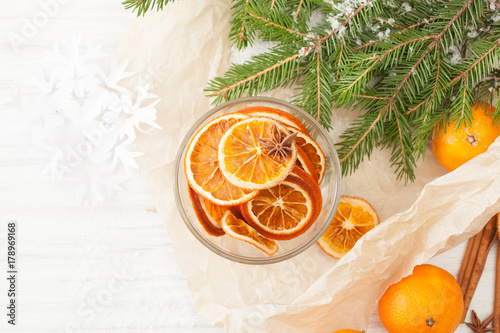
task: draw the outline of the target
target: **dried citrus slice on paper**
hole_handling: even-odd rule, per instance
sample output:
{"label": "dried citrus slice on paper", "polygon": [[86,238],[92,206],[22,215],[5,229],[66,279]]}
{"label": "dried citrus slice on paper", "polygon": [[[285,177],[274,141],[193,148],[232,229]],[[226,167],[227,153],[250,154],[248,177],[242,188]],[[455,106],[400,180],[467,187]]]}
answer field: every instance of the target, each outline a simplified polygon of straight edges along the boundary
{"label": "dried citrus slice on paper", "polygon": [[231,211],[227,211],[224,215],[222,221],[222,227],[225,232],[233,238],[244,241],[253,245],[267,254],[272,255],[278,251],[278,247],[277,243],[273,240],[262,236],[258,234],[256,230],[251,227],[243,220],[236,217]]}
{"label": "dried citrus slice on paper", "polygon": [[236,113],[244,114],[250,116],[265,117],[274,119],[284,124],[295,128],[295,130],[299,130],[303,132],[308,133],[307,128],[303,125],[301,121],[294,116],[284,111],[274,108],[267,107],[261,106],[253,106],[255,107],[250,107],[237,111]]}
{"label": "dried citrus slice on paper", "polygon": [[314,167],[314,166],[307,155],[304,151],[303,149],[298,146],[297,147],[297,158],[296,165],[303,169],[305,172],[312,176],[315,182],[319,184],[319,176]]}
{"label": "dried citrus slice on paper", "polygon": [[306,154],[309,158],[310,162],[311,161],[318,176],[318,183],[322,183],[326,169],[326,161],[325,156],[322,150],[319,145],[312,137],[307,134],[303,132],[298,132],[295,142]]}
{"label": "dried citrus slice on paper", "polygon": [[360,198],[348,196],[342,196],[336,213],[330,225],[318,241],[318,243],[325,253],[337,259],[339,259],[349,251],[362,236],[379,224],[379,218],[377,213],[369,203],[365,200]]}
{"label": "dried citrus slice on paper", "polygon": [[259,190],[272,187],[285,178],[291,171],[295,164],[297,155],[297,151],[295,143],[290,141],[289,149],[281,153],[268,148],[263,144],[261,140],[273,140],[279,142],[286,142],[290,132],[277,122],[271,119],[261,117],[257,118],[251,117],[236,124],[227,130],[220,141],[218,155],[218,161],[223,175],[229,182],[238,187],[253,190]]}
{"label": "dried citrus slice on paper", "polygon": [[257,195],[257,191],[239,188],[231,183],[222,175],[218,161],[218,150],[220,141],[225,132],[232,126],[243,120],[249,118],[245,115],[229,114],[214,119],[201,128],[191,141],[185,156],[185,172],[189,184],[198,194],[216,204],[224,206],[231,206],[240,204],[249,200]]}
{"label": "dried citrus slice on paper", "polygon": [[318,216],[321,209],[322,201],[321,193],[318,185],[313,178],[300,168],[296,167],[292,173],[284,180],[277,185],[271,188],[263,190],[253,199],[240,206],[242,214],[247,222],[262,235],[272,239],[281,240],[286,240],[294,238],[306,232]]}
{"label": "dried citrus slice on paper", "polygon": [[226,211],[233,207],[224,206],[220,206],[216,205],[205,199],[196,193],[189,185],[189,194],[192,204],[195,213],[200,223],[205,231],[210,235],[218,237],[224,235],[225,233],[221,225],[222,217]]}

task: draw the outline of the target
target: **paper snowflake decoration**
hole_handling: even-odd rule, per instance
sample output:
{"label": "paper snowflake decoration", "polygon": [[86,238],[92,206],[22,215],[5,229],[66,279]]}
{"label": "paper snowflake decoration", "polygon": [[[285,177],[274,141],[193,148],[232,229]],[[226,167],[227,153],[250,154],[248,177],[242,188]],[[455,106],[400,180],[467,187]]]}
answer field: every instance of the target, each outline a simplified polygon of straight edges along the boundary
{"label": "paper snowflake decoration", "polygon": [[137,169],[136,157],[142,154],[131,149],[137,132],[146,133],[161,127],[156,124],[156,105],[159,101],[159,97],[149,92],[149,84],[144,84],[138,79],[137,91],[132,91],[119,85],[121,80],[130,78],[134,75],[125,71],[126,64],[117,65],[109,61],[109,57],[90,45],[82,47],[80,38],[74,38],[69,41],[56,42],[53,48],[41,62],[40,73],[34,74],[30,83],[37,88],[38,93],[34,98],[30,97],[30,102],[27,107],[31,120],[30,130],[35,143],[40,145],[48,151],[47,161],[41,173],[50,175],[55,179],[73,184],[78,198],[93,205],[121,190],[121,185],[130,177],[132,169]]}

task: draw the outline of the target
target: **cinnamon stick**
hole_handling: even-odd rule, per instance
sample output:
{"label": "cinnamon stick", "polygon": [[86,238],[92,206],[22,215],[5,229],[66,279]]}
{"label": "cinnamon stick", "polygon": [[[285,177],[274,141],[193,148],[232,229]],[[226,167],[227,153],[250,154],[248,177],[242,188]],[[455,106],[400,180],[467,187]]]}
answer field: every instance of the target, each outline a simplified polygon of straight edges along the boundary
{"label": "cinnamon stick", "polygon": [[493,321],[493,327],[496,332],[500,332],[500,228],[498,228],[498,224],[500,223],[500,213],[497,213],[497,237],[499,241],[497,245],[496,269],[495,288],[494,304]]}
{"label": "cinnamon stick", "polygon": [[460,282],[462,293],[464,297],[471,277],[476,260],[479,248],[484,231],[484,228],[470,240],[472,243],[470,255],[468,260],[464,259],[466,263],[464,267],[464,271],[463,276]]}
{"label": "cinnamon stick", "polygon": [[[484,268],[488,254],[488,252],[497,236],[496,230],[497,220],[496,214],[495,216],[491,218],[484,228],[480,241],[480,243],[473,269],[466,287],[464,297],[464,311],[463,315],[462,322],[464,321],[473,296],[478,284]],[[464,275],[464,281],[468,278]]]}
{"label": "cinnamon stick", "polygon": [[[471,262],[471,260],[475,260],[475,257],[472,250],[475,242],[477,242],[477,246],[479,246],[479,242],[476,241],[477,237],[476,238],[477,234],[469,239],[459,272],[457,278],[458,283],[462,286],[463,279],[464,277],[465,271],[469,269],[469,266]],[[480,234],[482,234],[483,230],[482,231],[481,229]],[[472,271],[472,267],[470,267],[470,271]],[[464,292],[463,288],[462,290],[462,294]]]}

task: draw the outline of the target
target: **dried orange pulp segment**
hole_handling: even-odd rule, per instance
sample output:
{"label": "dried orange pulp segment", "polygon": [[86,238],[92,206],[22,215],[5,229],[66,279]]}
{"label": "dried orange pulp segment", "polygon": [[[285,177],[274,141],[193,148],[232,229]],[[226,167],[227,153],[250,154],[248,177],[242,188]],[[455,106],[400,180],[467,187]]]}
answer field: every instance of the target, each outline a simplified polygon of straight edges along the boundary
{"label": "dried orange pulp segment", "polygon": [[298,146],[297,147],[297,158],[296,165],[303,169],[307,174],[311,175],[316,183],[318,183],[319,178],[318,174],[315,169],[314,166],[307,155],[304,151],[303,149]]}
{"label": "dried orange pulp segment", "polygon": [[237,187],[254,190],[259,190],[271,187],[285,178],[291,171],[294,166],[297,155],[297,151],[295,143],[291,143],[291,151],[282,156],[280,154],[268,155],[270,151],[263,146],[259,139],[272,139],[276,135],[275,131],[279,131],[285,136],[290,134],[284,127],[277,122],[271,119],[260,117],[259,118],[251,117],[236,124],[229,129],[223,136],[219,144],[218,159],[222,173],[227,180]]}
{"label": "dried orange pulp segment", "polygon": [[237,218],[231,211],[227,211],[223,217],[222,222],[222,227],[225,232],[233,238],[244,241],[253,245],[267,254],[272,255],[278,251],[278,246],[275,241],[264,237],[258,234],[256,230],[249,226],[246,222],[241,219]]}
{"label": "dried orange pulp segment", "polygon": [[185,156],[185,172],[189,184],[198,194],[216,204],[224,206],[228,206],[237,205],[247,201],[256,196],[258,192],[237,187],[232,184],[222,175],[218,161],[218,150],[220,141],[224,133],[232,126],[248,117],[243,115],[229,114],[218,117],[211,121],[201,128],[191,141]]}
{"label": "dried orange pulp segment", "polygon": [[245,114],[250,116],[265,117],[271,118],[276,120],[284,124],[295,128],[295,130],[299,130],[303,132],[308,133],[307,128],[303,125],[301,121],[294,116],[284,111],[274,108],[267,107],[261,106],[255,106],[253,107],[249,107],[238,111],[235,113]]}
{"label": "dried orange pulp segment", "polygon": [[318,241],[318,243],[325,253],[335,258],[339,259],[354,247],[355,243],[365,234],[379,224],[379,218],[377,213],[373,208],[366,200],[356,197],[347,196],[343,195],[340,200],[338,209],[330,225]]}
{"label": "dried orange pulp segment", "polygon": [[[262,190],[255,198],[240,206],[242,214],[247,222],[262,235],[272,239],[281,240],[286,240],[294,238],[302,234],[309,229],[318,215],[321,208],[321,195],[318,184],[304,171],[297,167],[293,171],[286,179],[275,186],[269,189]],[[294,173],[298,171],[299,174],[306,175],[304,178],[299,177]]]}
{"label": "dried orange pulp segment", "polygon": [[305,133],[299,131],[296,138],[295,143],[304,151],[311,161],[318,176],[318,183],[322,183],[326,169],[326,161],[325,156],[323,152],[318,144],[312,137]]}

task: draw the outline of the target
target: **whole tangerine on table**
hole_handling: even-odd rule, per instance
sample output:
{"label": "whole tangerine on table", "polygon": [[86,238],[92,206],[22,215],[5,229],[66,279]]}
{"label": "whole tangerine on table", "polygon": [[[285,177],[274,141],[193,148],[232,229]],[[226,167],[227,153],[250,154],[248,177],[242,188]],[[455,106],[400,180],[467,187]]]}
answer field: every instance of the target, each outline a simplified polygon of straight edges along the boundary
{"label": "whole tangerine on table", "polygon": [[389,287],[379,302],[379,313],[382,323],[390,333],[453,333],[460,323],[463,311],[463,301],[461,289],[455,278],[448,272],[438,267],[431,265],[420,265],[415,267],[412,274]]}
{"label": "whole tangerine on table", "polygon": [[464,125],[457,129],[455,121],[447,123],[442,129],[442,126],[432,140],[432,146],[434,154],[441,165],[443,165],[448,171],[452,171],[476,156],[486,151],[491,143],[493,143],[500,134],[500,127],[498,124],[494,125],[492,113],[496,110],[489,104],[482,102],[476,102],[472,108],[472,121],[470,125]]}

